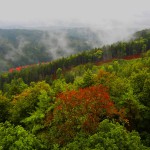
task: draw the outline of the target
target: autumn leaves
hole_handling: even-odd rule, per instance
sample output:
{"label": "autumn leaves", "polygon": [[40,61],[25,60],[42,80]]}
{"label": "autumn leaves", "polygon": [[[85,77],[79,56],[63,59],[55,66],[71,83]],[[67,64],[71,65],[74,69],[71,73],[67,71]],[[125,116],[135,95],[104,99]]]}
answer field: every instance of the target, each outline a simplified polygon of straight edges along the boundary
{"label": "autumn leaves", "polygon": [[56,98],[56,107],[53,109],[55,110],[46,117],[51,119],[50,125],[51,124],[55,125],[57,133],[56,132],[56,137],[55,137],[60,144],[63,144],[68,141],[72,138],[76,136],[77,132],[80,131],[87,133],[95,133],[99,124],[102,120],[107,118],[112,119],[120,118],[124,119],[124,115],[121,115],[120,113],[115,106],[115,104],[111,101],[107,88],[106,88],[102,85],[94,85],[96,86],[92,86],[77,90],[68,91],[58,94]]}

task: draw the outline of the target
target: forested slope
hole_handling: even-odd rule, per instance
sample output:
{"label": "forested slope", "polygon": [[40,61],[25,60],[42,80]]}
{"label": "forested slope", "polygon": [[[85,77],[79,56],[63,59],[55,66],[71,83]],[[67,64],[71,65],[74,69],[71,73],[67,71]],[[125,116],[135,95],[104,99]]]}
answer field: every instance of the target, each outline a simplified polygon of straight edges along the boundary
{"label": "forested slope", "polygon": [[43,30],[21,29],[0,29],[0,73],[14,67],[17,67],[27,65],[35,64],[40,62],[44,62],[51,61],[60,57],[66,56],[77,53],[81,51],[87,50],[93,48],[92,44],[90,44],[94,42],[96,44],[98,39],[95,33],[90,30],[91,29],[85,28],[49,28],[51,29]]}
{"label": "forested slope", "polygon": [[65,70],[78,65],[82,64],[91,63],[95,63],[103,61],[108,61],[114,59],[126,58],[130,56],[134,56],[136,57],[140,55],[150,49],[150,35],[149,30],[144,30],[139,32],[135,33],[133,40],[131,40],[127,42],[118,42],[111,45],[107,45],[100,48],[97,48],[90,50],[82,52],[55,60],[51,62],[43,63],[39,63],[35,65],[19,66],[16,68],[11,68],[7,74],[7,72],[1,75],[0,78],[0,89],[3,89],[3,85],[6,83],[10,83],[12,79],[21,77],[25,83],[29,84],[29,83],[33,81],[46,80],[50,80],[55,77],[57,69],[60,68],[63,70]]}
{"label": "forested slope", "polygon": [[148,149],[150,133],[149,127],[150,117],[150,108],[149,103],[150,93],[149,85],[150,87],[150,52],[148,51],[143,58],[131,60],[115,60],[112,62],[99,66],[90,63],[74,67],[70,70],[63,73],[60,67],[57,71],[55,78],[47,83],[45,81],[31,82],[29,85],[25,84],[22,78],[16,78],[12,80],[10,84],[5,84],[3,91],[0,94],[1,119],[0,128],[0,146],[6,149],[13,149],[17,147],[23,149],[86,149],[84,148],[93,149]]}
{"label": "forested slope", "polygon": [[[73,150],[82,149],[95,149],[106,150],[110,149],[121,150],[131,149],[139,150],[150,149],[150,131],[149,127],[150,119],[150,58],[149,43],[148,39],[141,38],[128,42],[121,42],[109,46],[88,51],[65,58],[60,59],[46,64],[40,64],[11,71],[1,75],[0,110],[0,149],[69,149]],[[139,58],[132,59],[137,56]]]}

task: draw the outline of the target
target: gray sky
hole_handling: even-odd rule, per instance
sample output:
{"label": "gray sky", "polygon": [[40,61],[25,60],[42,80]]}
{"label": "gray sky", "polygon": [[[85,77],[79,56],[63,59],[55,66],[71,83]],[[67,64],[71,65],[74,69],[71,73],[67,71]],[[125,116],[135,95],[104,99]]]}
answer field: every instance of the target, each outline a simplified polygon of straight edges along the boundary
{"label": "gray sky", "polygon": [[0,25],[13,25],[36,26],[46,26],[58,24],[58,25],[63,24],[68,26],[73,24],[75,25],[81,25],[86,26],[88,25],[108,28],[113,26],[118,27],[126,26],[131,27],[135,26],[141,28],[150,27],[150,0],[0,0]]}

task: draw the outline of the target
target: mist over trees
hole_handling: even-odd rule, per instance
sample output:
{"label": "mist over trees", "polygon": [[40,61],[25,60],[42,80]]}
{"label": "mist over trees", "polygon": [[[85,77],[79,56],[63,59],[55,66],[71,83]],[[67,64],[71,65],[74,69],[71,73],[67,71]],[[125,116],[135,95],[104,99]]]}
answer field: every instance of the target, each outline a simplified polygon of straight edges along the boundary
{"label": "mist over trees", "polygon": [[58,27],[50,27],[52,28],[40,29],[0,29],[0,61],[1,65],[0,68],[0,72],[6,71],[10,69],[10,68],[14,68],[20,66],[30,65],[39,63],[40,62],[47,62],[60,58],[68,56],[72,54],[75,54],[83,51],[92,49],[96,47],[102,47],[103,45],[107,45],[120,40],[126,41],[130,39],[132,36],[133,31],[131,30],[125,31],[128,33],[123,36],[120,31],[116,30],[115,31],[107,30],[109,31],[95,29],[92,27],[76,27],[72,28]]}
{"label": "mist over trees", "polygon": [[0,67],[0,71],[6,71],[11,68],[21,66],[35,64],[41,62],[45,62],[53,60],[64,56],[68,56],[68,55],[77,53],[82,51],[91,49],[92,48],[99,43],[100,44],[99,40],[96,34],[89,29],[87,28],[68,28],[64,29],[58,28],[60,29],[51,28],[53,29],[45,30],[39,30],[11,29],[0,29],[0,63],[2,64]]}
{"label": "mist over trees", "polygon": [[104,150],[113,149],[119,150],[125,149],[146,150],[150,149],[150,132],[149,128],[150,116],[150,105],[149,101],[150,97],[150,34],[149,30],[145,30],[135,33],[135,38],[127,42],[119,42],[90,50],[81,52],[70,56],[57,59],[48,63],[34,65],[30,66],[13,68],[7,72],[2,73],[0,77],[0,149],[41,149],[45,150],[50,149],[69,149],[73,150],[80,149],[100,149]]}

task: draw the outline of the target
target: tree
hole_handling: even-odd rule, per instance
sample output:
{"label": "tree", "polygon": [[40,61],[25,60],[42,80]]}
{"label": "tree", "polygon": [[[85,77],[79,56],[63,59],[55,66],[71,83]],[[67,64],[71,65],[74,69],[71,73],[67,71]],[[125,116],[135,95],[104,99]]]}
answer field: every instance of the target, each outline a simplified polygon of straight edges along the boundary
{"label": "tree", "polygon": [[73,73],[72,72],[68,72],[64,74],[66,75],[64,76],[66,83],[73,83],[75,78]]}
{"label": "tree", "polygon": [[144,146],[143,146],[140,140],[140,137],[137,132],[133,131],[132,132],[128,132],[125,128],[118,123],[112,122],[111,122],[107,119],[105,119],[99,124],[98,131],[95,133],[91,135],[86,135],[82,133],[78,134],[74,139],[74,140],[66,145],[63,149],[71,149],[73,150],[82,149],[80,150],[85,149],[104,150],[127,150],[127,149],[131,150],[135,149],[138,150],[143,149],[141,150],[146,150],[149,148]]}
{"label": "tree", "polygon": [[[40,91],[40,95],[37,98],[37,102],[38,100],[37,104],[36,109],[35,111],[31,113],[29,117],[27,117],[20,122],[24,123],[26,125],[26,129],[27,128],[35,134],[36,133],[45,127],[44,125],[44,121],[43,121],[46,116],[46,112],[51,110],[53,106],[53,100],[52,96],[53,94],[52,92],[50,97],[50,95],[48,95],[47,91],[43,90],[44,91]],[[51,105],[51,106],[48,105],[52,104]]]}
{"label": "tree", "polygon": [[[41,82],[35,83],[31,83],[30,87],[26,89],[21,93],[15,96],[14,97],[11,103],[12,103],[12,108],[10,110],[11,116],[10,120],[17,124],[18,123],[25,118],[30,116],[30,113],[34,112],[36,109],[37,105],[39,101],[38,97],[42,94],[43,90],[44,91],[50,96],[51,95],[53,95],[53,93],[49,85],[43,81]],[[48,101],[47,102],[48,104]]]}
{"label": "tree", "polygon": [[57,96],[57,100],[56,102],[57,106],[54,110],[53,117],[50,124],[53,124],[56,128],[56,133],[53,133],[53,134],[59,143],[63,144],[65,143],[75,136],[77,132],[81,130],[88,133],[94,133],[97,129],[99,122],[108,117],[109,118],[118,118],[123,121],[124,120],[123,115],[121,117],[120,114],[115,107],[113,102],[111,101],[108,93],[106,88],[101,85],[96,85],[98,86],[93,86],[82,89],[80,89],[77,91],[67,91],[63,93],[61,93]]}
{"label": "tree", "polygon": [[88,69],[83,76],[83,81],[82,88],[88,87],[92,85],[94,82],[93,78],[93,74],[92,74],[91,70]]}
{"label": "tree", "polygon": [[6,84],[4,88],[4,92],[6,92],[8,96],[8,97],[12,97],[13,96],[22,93],[20,92],[24,92],[22,91],[28,87],[28,86],[29,85],[25,84],[22,78],[18,78],[20,79],[13,79],[10,84]]}
{"label": "tree", "polygon": [[43,150],[47,148],[42,144],[43,143],[32,134],[27,131],[22,127],[18,125],[19,126],[15,126],[9,123],[10,122],[6,122],[4,123],[0,123],[0,148],[1,150],[5,149],[9,150],[18,149],[24,150],[37,149],[43,149]]}
{"label": "tree", "polygon": [[[137,98],[138,99],[143,103],[142,100],[143,98],[141,96],[144,89],[144,84],[147,82],[145,82],[147,78],[148,78],[150,74],[148,73],[147,69],[143,68],[143,70],[138,70],[138,72],[137,73],[133,72],[130,78],[131,85],[133,89],[133,93]],[[146,88],[145,89],[146,91]]]}
{"label": "tree", "polygon": [[62,70],[63,69],[59,68],[56,70],[56,74],[57,78],[62,78]]}
{"label": "tree", "polygon": [[6,96],[5,97],[1,91],[0,92],[0,122],[4,122],[8,119],[9,115],[9,110],[11,106],[10,101]]}

